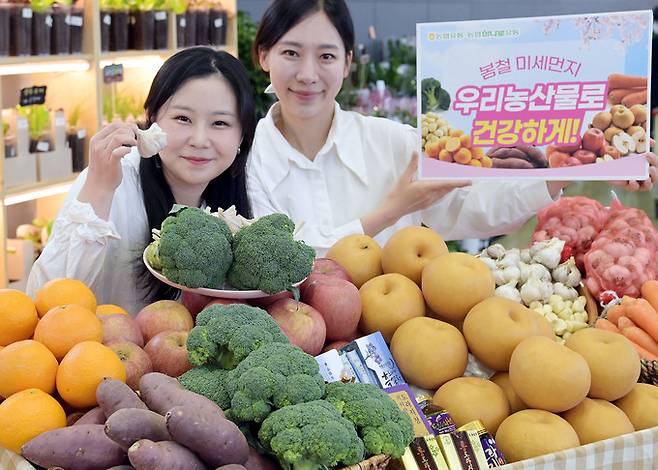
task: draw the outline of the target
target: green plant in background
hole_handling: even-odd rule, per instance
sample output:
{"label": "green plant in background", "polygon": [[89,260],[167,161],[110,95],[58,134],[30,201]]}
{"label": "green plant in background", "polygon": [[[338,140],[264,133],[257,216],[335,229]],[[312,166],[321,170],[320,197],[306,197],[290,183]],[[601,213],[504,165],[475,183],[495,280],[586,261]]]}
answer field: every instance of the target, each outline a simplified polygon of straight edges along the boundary
{"label": "green plant in background", "polygon": [[131,10],[146,11],[151,11],[155,9],[158,0],[127,0],[128,5]]}
{"label": "green plant in background", "polygon": [[50,114],[47,108],[43,105],[20,106],[17,106],[17,111],[19,115],[26,118],[28,122],[28,130],[31,140],[38,140],[49,126],[50,120]]}
{"label": "green plant in background", "polygon": [[116,116],[123,121],[125,121],[131,116],[137,120],[144,119],[143,99],[139,99],[133,96],[118,94],[116,95],[114,105],[114,112],[112,105],[112,99],[109,94],[105,94],[103,98],[103,115],[107,123],[110,123]]}
{"label": "green plant in background", "polygon": [[76,128],[78,124],[80,118],[81,110],[81,104],[77,104],[79,105],[74,106],[72,110],[68,113],[67,119],[67,123],[69,128]]}
{"label": "green plant in background", "polygon": [[46,11],[51,7],[54,2],[54,0],[30,0],[30,4],[33,11],[38,13],[42,13]]}
{"label": "green plant in background", "polygon": [[264,90],[270,84],[269,77],[260,68],[256,67],[251,59],[251,49],[257,30],[257,25],[245,11],[238,11],[238,56],[246,69],[253,90],[256,112],[259,119],[265,116],[270,106],[275,102],[275,96],[272,94],[265,94]]}
{"label": "green plant in background", "polygon": [[130,6],[130,0],[100,0],[99,3],[101,11],[127,11]]}
{"label": "green plant in background", "polygon": [[179,15],[184,13],[187,11],[189,2],[188,0],[164,0],[167,9],[171,10],[174,14]]}
{"label": "green plant in background", "polygon": [[5,122],[3,122],[3,136],[6,136],[8,134],[10,126],[9,123]]}

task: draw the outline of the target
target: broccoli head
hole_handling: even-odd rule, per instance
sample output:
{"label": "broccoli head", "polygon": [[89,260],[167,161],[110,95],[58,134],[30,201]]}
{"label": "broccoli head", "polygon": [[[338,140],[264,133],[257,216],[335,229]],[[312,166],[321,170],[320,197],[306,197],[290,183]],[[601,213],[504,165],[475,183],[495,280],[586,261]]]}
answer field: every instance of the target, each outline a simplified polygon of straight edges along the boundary
{"label": "broccoli head", "polygon": [[443,89],[440,82],[433,78],[426,78],[421,81],[421,112],[424,114],[428,112],[435,111],[448,110],[450,106],[450,96],[447,91]]}
{"label": "broccoli head", "polygon": [[320,400],[289,406],[275,411],[264,420],[258,434],[260,441],[268,451],[275,455],[284,469],[301,470],[325,469],[339,465],[353,465],[364,459],[364,447],[351,422],[341,417],[328,402]]}
{"label": "broccoli head", "polygon": [[202,366],[193,368],[181,375],[178,379],[179,383],[186,389],[198,394],[205,396],[214,402],[223,409],[230,407],[230,397],[227,392],[225,387],[228,371],[218,368],[220,367],[209,365]]}
{"label": "broccoli head", "polygon": [[233,256],[231,248],[232,237],[228,225],[222,220],[200,209],[192,207],[186,207],[165,219],[162,224],[159,235],[159,241],[157,253],[163,274],[171,281],[192,288],[204,287],[211,288],[218,288],[225,280],[226,274],[233,260]]}
{"label": "broccoli head", "polygon": [[289,343],[287,339],[274,319],[262,309],[242,304],[216,304],[205,308],[196,318],[196,325],[189,333],[187,342],[188,358],[192,365],[199,365],[209,363],[213,363],[224,369],[233,369],[253,351],[268,343]]}
{"label": "broccoli head", "polygon": [[292,289],[293,284],[301,281],[310,274],[315,256],[315,250],[303,242],[293,239],[294,223],[288,217],[283,214],[276,213],[265,216],[238,231],[233,239],[233,252],[234,260],[228,273],[228,280],[233,287],[240,289],[256,289],[271,294]]}
{"label": "broccoli head", "polygon": [[300,349],[288,343],[279,342],[267,344],[252,352],[229,373],[226,388],[232,398],[231,407],[227,412],[227,417],[233,421],[260,423],[275,409],[322,398],[326,387],[315,358],[305,353]]}
{"label": "broccoli head", "polygon": [[405,449],[414,438],[413,424],[410,419],[384,391],[371,384],[334,382],[327,385],[325,400],[332,404],[340,414],[354,424],[358,434],[364,442],[367,455],[385,454],[398,458],[404,454]]}

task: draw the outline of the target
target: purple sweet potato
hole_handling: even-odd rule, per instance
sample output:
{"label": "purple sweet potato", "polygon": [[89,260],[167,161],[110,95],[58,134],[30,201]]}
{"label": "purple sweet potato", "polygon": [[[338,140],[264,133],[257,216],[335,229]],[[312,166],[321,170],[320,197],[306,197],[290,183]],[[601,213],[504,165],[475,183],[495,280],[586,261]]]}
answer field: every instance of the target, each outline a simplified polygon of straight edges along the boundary
{"label": "purple sweet potato", "polygon": [[128,385],[118,380],[109,378],[105,378],[98,386],[96,390],[96,396],[99,406],[103,411],[106,417],[111,416],[116,410],[127,408],[148,409],[146,405]]}
{"label": "purple sweet potato", "polygon": [[146,439],[135,442],[129,449],[128,454],[130,462],[136,470],[206,470],[205,464],[191,451],[178,443],[171,441],[154,442]]}
{"label": "purple sweet potato", "polygon": [[223,417],[223,412],[219,406],[211,400],[203,396],[190,391],[182,387],[177,380],[162,373],[153,372],[143,375],[140,381],[140,391],[141,395],[149,409],[158,413],[164,416],[172,407],[183,405],[190,405],[210,413],[220,412]]}
{"label": "purple sweet potato", "polygon": [[509,157],[511,158],[493,158],[493,168],[521,169],[533,169],[534,167],[530,162],[524,159]]}
{"label": "purple sweet potato", "polygon": [[543,151],[536,147],[532,146],[519,145],[517,148],[526,154],[527,158],[535,167],[542,168],[548,168],[548,160],[546,156]]}
{"label": "purple sweet potato", "polygon": [[66,469],[85,470],[104,470],[111,467],[123,464],[126,460],[126,455],[122,448],[106,436],[103,429],[103,425],[95,424],[84,424],[81,425],[55,429],[41,434],[24,444],[21,451],[23,457],[36,464],[46,468],[58,466]]}
{"label": "purple sweet potato", "polygon": [[235,464],[227,464],[229,465],[224,465],[216,468],[215,470],[247,470],[243,465]]}
{"label": "purple sweet potato", "polygon": [[512,147],[500,147],[491,150],[487,153],[491,158],[506,159],[511,158],[524,159],[528,158],[526,154],[522,151],[516,148]]}
{"label": "purple sweet potato", "polygon": [[163,416],[155,412],[148,410],[126,408],[118,410],[109,417],[105,423],[105,432],[107,436],[127,451],[130,446],[141,439],[148,439],[156,442],[161,441],[172,440],[166,426],[165,419]]}
{"label": "purple sweet potato", "polygon": [[194,451],[205,462],[212,467],[216,467],[229,464],[245,464],[249,456],[249,447],[245,437],[234,423],[228,420],[218,413],[210,413],[195,406],[175,406],[165,416],[167,428],[173,439]]}
{"label": "purple sweet potato", "polygon": [[121,465],[113,467],[112,467],[106,470],[135,470],[134,467],[133,467],[129,465]]}
{"label": "purple sweet potato", "polygon": [[105,420],[105,413],[99,406],[93,408],[80,417],[73,425],[94,424],[104,424]]}

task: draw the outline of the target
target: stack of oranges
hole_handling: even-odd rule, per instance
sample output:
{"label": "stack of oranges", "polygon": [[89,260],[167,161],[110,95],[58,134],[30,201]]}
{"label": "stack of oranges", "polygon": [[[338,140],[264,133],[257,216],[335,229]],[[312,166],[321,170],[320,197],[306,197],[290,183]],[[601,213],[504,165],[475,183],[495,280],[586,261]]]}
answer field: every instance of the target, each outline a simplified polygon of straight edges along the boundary
{"label": "stack of oranges", "polygon": [[[33,300],[21,291],[10,289],[0,289],[0,446],[18,453],[23,444],[40,433],[66,425],[66,409],[82,409],[96,406],[95,388],[105,376],[125,381],[125,369],[121,361],[111,349],[101,344],[103,335],[101,322],[97,316],[97,301],[92,291],[83,282],[73,279],[55,279],[45,284]],[[127,313],[119,306],[101,304],[98,308],[98,314]]]}

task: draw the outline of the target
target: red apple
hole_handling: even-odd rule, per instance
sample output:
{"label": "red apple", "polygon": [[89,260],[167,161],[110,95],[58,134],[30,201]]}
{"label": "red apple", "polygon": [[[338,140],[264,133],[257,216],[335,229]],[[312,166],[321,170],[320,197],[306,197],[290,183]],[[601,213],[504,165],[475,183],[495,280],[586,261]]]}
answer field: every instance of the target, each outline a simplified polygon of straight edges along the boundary
{"label": "red apple", "polygon": [[306,289],[310,283],[322,276],[327,276],[340,278],[352,283],[352,279],[346,269],[341,266],[338,262],[328,258],[315,258],[313,265],[312,272],[300,286],[300,292],[303,298]]}
{"label": "red apple", "polygon": [[361,299],[357,287],[352,283],[342,279],[326,275],[313,281],[306,289],[304,298],[305,302],[319,311],[325,321],[327,333],[326,337],[328,341],[333,341],[350,338],[357,328],[361,315]]}
{"label": "red apple", "polygon": [[113,342],[122,341],[129,341],[140,347],[144,347],[144,339],[139,325],[136,320],[129,316],[121,314],[111,314],[98,316],[102,324],[103,338],[102,342],[106,345]]}
{"label": "red apple", "polygon": [[134,343],[129,341],[108,342],[107,346],[114,351],[116,355],[120,358],[126,369],[126,383],[134,390],[138,390],[140,377],[145,374],[153,371],[152,361],[146,351],[141,348]]}
{"label": "red apple", "polygon": [[320,352],[325,341],[326,335],[326,329],[324,321],[321,315],[317,310],[310,306],[292,299],[284,298],[268,306],[267,310],[277,323],[283,332],[292,344],[299,347],[308,354],[315,356]]}
{"label": "red apple", "polygon": [[337,349],[338,350],[344,347],[350,343],[350,341],[344,340],[339,340],[327,344],[322,348],[321,353],[323,353],[329,351],[333,349]]}
{"label": "red apple", "polygon": [[600,148],[606,144],[604,133],[599,129],[594,127],[587,130],[584,134],[582,138],[582,148],[589,151],[594,152],[598,151]]}
{"label": "red apple", "polygon": [[249,302],[250,305],[264,309],[267,309],[268,306],[279,300],[284,299],[293,299],[292,292],[284,291],[270,296],[253,299],[250,299]]}
{"label": "red apple", "polygon": [[195,320],[197,315],[213,298],[213,297],[203,295],[189,292],[190,291],[182,291],[181,299],[181,303],[186,307]]}
{"label": "red apple", "polygon": [[172,377],[177,377],[193,367],[189,362],[186,346],[188,331],[164,331],[159,333],[149,340],[144,349],[151,360],[153,367],[153,371],[160,372]]}
{"label": "red apple", "polygon": [[157,334],[164,331],[189,331],[194,325],[194,321],[190,313],[185,306],[177,302],[170,300],[162,300],[151,304],[143,308],[137,315],[135,319],[139,325],[143,335],[145,343],[147,342]]}

